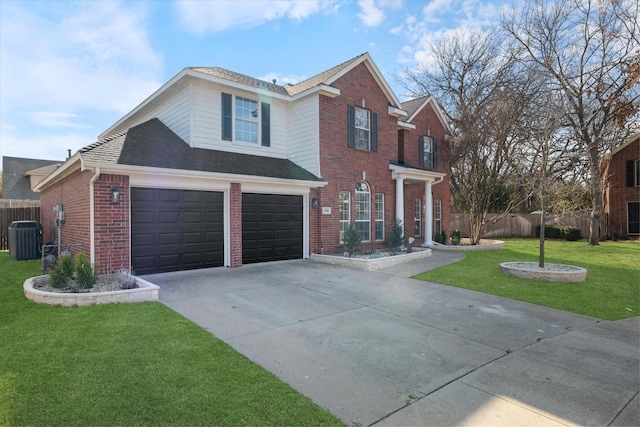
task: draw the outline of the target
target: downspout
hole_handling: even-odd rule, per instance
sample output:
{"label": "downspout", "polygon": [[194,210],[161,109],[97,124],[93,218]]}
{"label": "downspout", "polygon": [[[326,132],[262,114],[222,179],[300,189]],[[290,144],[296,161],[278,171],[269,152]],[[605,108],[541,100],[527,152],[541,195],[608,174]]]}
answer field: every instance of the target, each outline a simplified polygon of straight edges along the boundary
{"label": "downspout", "polygon": [[99,178],[100,174],[100,168],[96,167],[94,174],[90,181],[90,254],[91,252],[90,261],[91,265],[95,265],[95,222],[94,189],[94,185],[95,181]]}

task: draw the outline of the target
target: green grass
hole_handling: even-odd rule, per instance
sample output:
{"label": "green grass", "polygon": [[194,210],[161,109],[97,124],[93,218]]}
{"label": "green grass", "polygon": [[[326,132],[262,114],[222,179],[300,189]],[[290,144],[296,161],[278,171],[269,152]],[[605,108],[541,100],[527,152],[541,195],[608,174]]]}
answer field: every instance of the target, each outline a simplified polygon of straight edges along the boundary
{"label": "green grass", "polygon": [[603,242],[598,246],[589,246],[586,241],[571,242],[561,241],[545,241],[545,262],[576,265],[587,269],[587,280],[581,283],[559,283],[539,281],[518,278],[502,273],[499,268],[500,262],[519,261],[538,261],[539,241],[535,239],[506,239],[505,249],[495,251],[465,252],[466,258],[459,262],[417,275],[417,279],[450,285],[563,310],[607,320],[617,320],[640,315],[640,242]]}
{"label": "green grass", "polygon": [[24,297],[21,286],[26,278],[39,275],[39,261],[15,261],[5,252],[0,252],[0,426],[44,426],[147,425],[151,426],[174,425],[342,425],[337,419],[206,331],[159,303],[114,304],[77,308],[66,308],[35,304]]}

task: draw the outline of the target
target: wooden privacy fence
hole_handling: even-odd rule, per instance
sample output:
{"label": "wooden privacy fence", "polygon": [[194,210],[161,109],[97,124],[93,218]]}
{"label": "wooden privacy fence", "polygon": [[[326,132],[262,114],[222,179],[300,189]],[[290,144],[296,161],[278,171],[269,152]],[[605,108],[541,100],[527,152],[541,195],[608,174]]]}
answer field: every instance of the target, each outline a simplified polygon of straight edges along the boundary
{"label": "wooden privacy fence", "polygon": [[32,221],[40,221],[40,207],[33,206],[29,207],[0,207],[0,250],[8,250],[8,229],[13,221],[29,220]]}
{"label": "wooden privacy fence", "polygon": [[[536,228],[540,223],[540,214],[509,214],[499,220],[494,224],[489,224],[485,227],[484,238],[528,237],[535,237]],[[577,212],[560,215],[547,214],[545,220],[547,225],[555,224],[565,226],[573,226],[580,230],[582,238],[589,237],[589,230],[590,218],[588,212]],[[457,214],[453,213],[451,222],[452,230],[459,229],[463,237],[468,237],[470,228],[469,214]],[[489,218],[495,217],[495,214],[489,214]]]}

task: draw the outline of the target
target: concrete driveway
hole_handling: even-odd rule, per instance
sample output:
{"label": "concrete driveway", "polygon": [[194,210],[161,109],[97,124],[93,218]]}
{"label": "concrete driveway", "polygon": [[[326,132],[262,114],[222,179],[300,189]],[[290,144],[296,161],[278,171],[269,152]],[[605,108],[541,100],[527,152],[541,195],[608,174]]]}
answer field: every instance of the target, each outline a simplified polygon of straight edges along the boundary
{"label": "concrete driveway", "polygon": [[221,268],[144,276],[161,287],[159,300],[226,342],[341,419],[347,425],[552,425],[639,425],[640,318],[609,322],[525,303],[409,278],[413,273],[461,259],[461,254],[435,251],[431,258],[378,272],[365,272],[303,260],[250,265],[237,269]]}

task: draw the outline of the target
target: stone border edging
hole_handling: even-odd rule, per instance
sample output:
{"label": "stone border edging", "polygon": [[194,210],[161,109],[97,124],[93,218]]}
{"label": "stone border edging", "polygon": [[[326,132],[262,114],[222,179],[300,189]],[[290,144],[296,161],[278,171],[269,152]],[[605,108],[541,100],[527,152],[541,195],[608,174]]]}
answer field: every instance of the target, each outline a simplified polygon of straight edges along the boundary
{"label": "stone border edging", "polygon": [[440,250],[457,251],[476,251],[495,250],[504,249],[505,245],[505,241],[495,240],[484,240],[490,243],[475,245],[469,245],[465,244],[461,245],[438,245],[428,246],[434,249]]}
{"label": "stone border edging", "polygon": [[[562,264],[545,264],[546,269],[541,269],[536,262],[505,262],[500,264],[500,268],[502,272],[517,277],[529,279],[549,281],[571,283],[582,282],[586,280],[587,270],[581,267]],[[531,264],[531,268],[525,268],[518,266],[524,264]],[[556,267],[560,269],[552,269]]]}
{"label": "stone border edging", "polygon": [[315,254],[310,255],[310,260],[341,266],[357,269],[371,271],[375,271],[406,262],[431,256],[431,249],[426,249],[409,253],[371,259],[357,258],[350,258],[342,256],[333,255]]}
{"label": "stone border edging", "polygon": [[152,301],[158,301],[158,296],[159,286],[138,277],[135,280],[139,287],[134,289],[103,292],[71,293],[65,293],[47,292],[35,289],[32,282],[36,279],[48,276],[38,276],[26,279],[23,285],[24,293],[27,298],[37,303],[68,307],[83,306],[89,306],[97,304],[120,303],[128,303]]}

